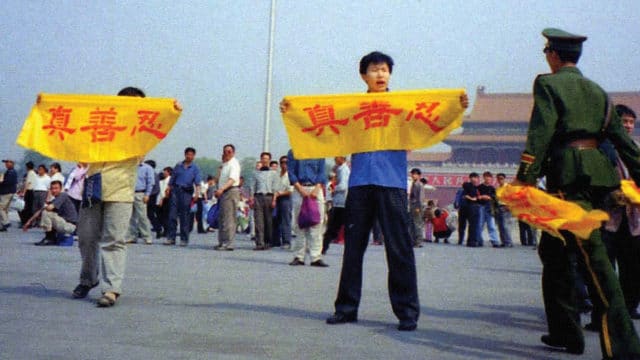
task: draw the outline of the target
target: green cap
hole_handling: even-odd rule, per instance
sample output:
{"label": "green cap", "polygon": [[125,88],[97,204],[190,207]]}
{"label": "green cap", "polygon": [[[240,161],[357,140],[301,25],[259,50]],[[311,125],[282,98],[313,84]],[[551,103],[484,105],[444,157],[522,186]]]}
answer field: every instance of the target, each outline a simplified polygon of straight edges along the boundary
{"label": "green cap", "polygon": [[552,28],[547,28],[542,31],[542,35],[547,38],[548,42],[547,46],[553,50],[567,51],[580,52],[582,51],[582,44],[587,38],[586,36],[578,35],[570,33],[560,29]]}

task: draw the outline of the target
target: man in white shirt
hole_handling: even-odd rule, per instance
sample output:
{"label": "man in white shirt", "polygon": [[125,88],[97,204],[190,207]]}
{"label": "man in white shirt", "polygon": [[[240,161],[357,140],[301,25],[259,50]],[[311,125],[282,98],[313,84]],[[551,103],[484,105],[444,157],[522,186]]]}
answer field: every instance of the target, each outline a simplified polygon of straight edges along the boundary
{"label": "man in white shirt", "polygon": [[219,180],[219,189],[214,193],[220,204],[219,221],[220,229],[218,235],[218,240],[219,244],[214,247],[215,250],[226,251],[232,251],[233,249],[237,225],[236,218],[236,211],[237,205],[240,199],[240,189],[239,191],[241,167],[239,162],[235,157],[235,148],[233,144],[228,144],[223,147],[222,164]]}

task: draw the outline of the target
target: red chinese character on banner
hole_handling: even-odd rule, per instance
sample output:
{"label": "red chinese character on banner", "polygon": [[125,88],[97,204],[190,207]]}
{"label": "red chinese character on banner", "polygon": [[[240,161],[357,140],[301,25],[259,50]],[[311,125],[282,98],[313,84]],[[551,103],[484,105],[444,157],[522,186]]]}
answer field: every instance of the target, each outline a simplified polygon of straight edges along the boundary
{"label": "red chinese character on banner", "polygon": [[439,120],[439,116],[434,116],[433,112],[440,104],[440,102],[435,102],[429,103],[423,102],[416,104],[416,108],[409,113],[405,120],[408,121],[412,120],[412,117],[421,121],[431,128],[432,131],[436,132],[441,130],[444,128],[435,124]]}
{"label": "red chinese character on banner", "polygon": [[392,108],[388,101],[373,101],[371,102],[364,102],[360,104],[360,108],[361,112],[354,115],[353,119],[356,120],[363,118],[365,122],[365,130],[376,127],[387,127],[391,115],[397,115],[403,112],[403,109],[396,109]]}
{"label": "red chinese character on banner", "polygon": [[159,130],[162,128],[162,123],[156,123],[157,118],[161,113],[157,111],[141,110],[138,113],[138,126],[134,127],[133,128],[130,134],[131,136],[135,135],[136,131],[143,132],[147,132],[153,135],[159,139],[163,139],[167,134]]}
{"label": "red chinese character on banner", "polygon": [[340,125],[345,126],[348,122],[349,119],[335,119],[335,112],[332,105],[324,106],[317,104],[311,108],[304,108],[303,110],[307,112],[313,125],[314,126],[302,129],[303,132],[307,132],[317,130],[316,135],[317,137],[323,133],[325,127],[327,126],[336,134],[340,133],[336,125]]}
{"label": "red chinese character on banner", "polygon": [[92,138],[92,142],[112,142],[117,131],[124,131],[127,126],[115,126],[117,113],[112,107],[108,110],[101,110],[97,107],[95,111],[90,112],[89,123],[92,125],[85,126],[80,128],[81,131],[87,131],[91,130]]}
{"label": "red chinese character on banner", "polygon": [[60,140],[64,140],[64,133],[72,134],[77,130],[68,127],[70,116],[72,109],[68,108],[63,108],[61,105],[56,108],[50,108],[49,111],[51,113],[51,117],[49,121],[49,125],[46,125],[41,128],[44,130],[50,130],[48,134],[50,136],[57,132]]}

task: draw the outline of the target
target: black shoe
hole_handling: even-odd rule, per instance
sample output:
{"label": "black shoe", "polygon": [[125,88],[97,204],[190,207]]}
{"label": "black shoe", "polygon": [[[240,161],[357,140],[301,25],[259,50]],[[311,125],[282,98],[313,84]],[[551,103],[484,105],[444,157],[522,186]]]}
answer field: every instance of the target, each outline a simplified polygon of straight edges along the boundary
{"label": "black shoe", "polygon": [[320,259],[310,263],[310,266],[319,267],[329,267],[329,265],[325,263],[322,259]]}
{"label": "black shoe", "polygon": [[34,243],[34,245],[39,246],[56,246],[57,244],[56,242],[46,238],[43,238],[41,241]]}
{"label": "black shoe", "polygon": [[575,354],[582,354],[584,351],[584,343],[580,344],[569,344],[565,341],[559,339],[555,339],[548,335],[543,335],[541,338],[541,342],[551,347],[565,348],[568,353]]}
{"label": "black shoe", "polygon": [[305,265],[304,261],[301,260],[297,258],[295,258],[288,264],[291,266],[299,266],[299,265],[303,266]]}
{"label": "black shoe", "polygon": [[592,322],[587,324],[584,327],[585,330],[593,332],[599,332],[601,327],[601,326]]}
{"label": "black shoe", "polygon": [[342,313],[336,312],[331,316],[326,319],[326,323],[332,325],[339,324],[352,323],[357,322],[357,315],[349,315]]}
{"label": "black shoe", "polygon": [[99,281],[91,285],[85,285],[79,284],[72,292],[72,297],[76,299],[84,298],[88,295],[89,291],[99,285]]}
{"label": "black shoe", "polygon": [[397,328],[400,331],[412,331],[416,330],[417,327],[417,323],[413,322],[400,322],[400,323]]}

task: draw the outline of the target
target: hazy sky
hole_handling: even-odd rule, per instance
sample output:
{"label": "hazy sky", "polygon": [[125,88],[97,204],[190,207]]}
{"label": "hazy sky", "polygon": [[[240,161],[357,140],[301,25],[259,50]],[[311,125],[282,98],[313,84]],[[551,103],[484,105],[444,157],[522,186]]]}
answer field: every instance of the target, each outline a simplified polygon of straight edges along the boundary
{"label": "hazy sky", "polygon": [[[234,142],[239,157],[257,156],[262,149],[266,83],[270,0],[200,1],[41,1],[5,0],[0,28],[0,157],[22,158],[23,149],[15,144],[15,139],[39,92],[111,94],[128,85],[141,87],[149,96],[178,98],[185,110],[171,133],[148,157],[157,159],[160,166],[172,165],[181,158],[185,146],[195,146],[199,156],[219,158],[222,145]],[[284,154],[289,146],[277,105],[282,96],[358,92],[366,90],[357,72],[358,60],[366,53],[376,49],[390,54],[396,62],[391,83],[392,90],[466,87],[473,104],[476,88],[483,84],[488,92],[530,92],[535,75],[548,71],[542,51],[545,42],[540,33],[544,27],[557,27],[588,36],[580,64],[583,73],[610,91],[638,91],[640,82],[640,5],[637,0],[546,1],[472,0],[321,1],[277,0],[272,102],[269,107],[272,114],[270,150],[276,155]]]}

